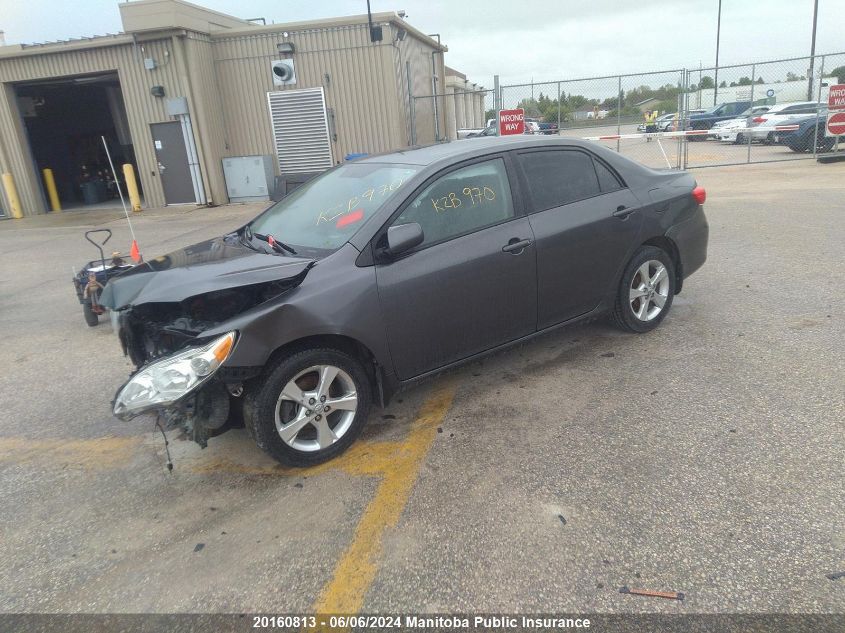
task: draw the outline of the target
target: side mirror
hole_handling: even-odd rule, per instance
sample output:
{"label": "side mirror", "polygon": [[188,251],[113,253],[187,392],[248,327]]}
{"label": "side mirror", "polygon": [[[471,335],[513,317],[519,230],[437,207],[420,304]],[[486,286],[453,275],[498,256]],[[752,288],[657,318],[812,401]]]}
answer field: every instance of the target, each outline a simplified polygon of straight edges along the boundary
{"label": "side mirror", "polygon": [[424,241],[424,235],[422,227],[417,223],[409,223],[389,227],[387,233],[387,242],[386,253],[392,256],[396,256],[409,250],[420,244]]}

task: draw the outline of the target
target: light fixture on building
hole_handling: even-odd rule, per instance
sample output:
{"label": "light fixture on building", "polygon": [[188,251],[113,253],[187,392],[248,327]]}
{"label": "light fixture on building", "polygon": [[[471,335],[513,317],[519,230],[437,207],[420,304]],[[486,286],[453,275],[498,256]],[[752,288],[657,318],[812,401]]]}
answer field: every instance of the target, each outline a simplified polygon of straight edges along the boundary
{"label": "light fixture on building", "polygon": [[150,88],[150,92],[152,96],[159,97],[165,97],[165,90],[163,86],[159,85],[155,85]]}
{"label": "light fixture on building", "polygon": [[296,84],[295,64],[293,59],[284,59],[282,60],[274,60],[271,64],[271,68],[273,75],[273,81],[274,85],[292,85]]}
{"label": "light fixture on building", "polygon": [[277,44],[277,49],[278,53],[283,54],[293,54],[295,51],[295,47],[293,43],[289,42],[281,42]]}

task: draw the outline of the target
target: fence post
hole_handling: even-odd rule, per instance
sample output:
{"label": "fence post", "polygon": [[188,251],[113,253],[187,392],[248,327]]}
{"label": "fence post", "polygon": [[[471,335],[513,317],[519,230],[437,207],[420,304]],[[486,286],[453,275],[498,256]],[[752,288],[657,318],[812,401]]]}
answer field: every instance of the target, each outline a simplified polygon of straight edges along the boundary
{"label": "fence post", "polygon": [[559,80],[557,83],[557,100],[558,106],[557,111],[558,109],[557,115],[558,135],[560,134],[561,126],[561,83]]}
{"label": "fence post", "polygon": [[[622,75],[618,76],[617,99],[617,136],[621,135],[621,118],[622,96]],[[616,151],[620,153],[620,140],[618,137],[616,140],[617,147]]]}
{"label": "fence post", "polygon": [[[818,141],[819,123],[820,113],[817,106],[816,125],[815,123],[814,135],[812,140],[813,144],[813,157],[816,158],[818,150]],[[820,74],[818,84],[818,94],[817,103],[821,103],[821,94],[824,76],[825,55],[821,55]],[[825,129],[828,123],[825,120]],[[836,142],[838,142],[838,137],[836,137]],[[826,134],[826,128],[825,130],[825,136]]]}
{"label": "fence post", "polygon": [[[684,72],[684,99],[683,126],[686,131],[686,122],[689,115],[689,96],[690,72],[687,68]],[[685,135],[681,137],[683,142],[682,161],[682,166],[683,170],[688,169],[689,162],[688,159],[688,151],[689,141],[688,137]]]}
{"label": "fence post", "polygon": [[[754,99],[754,93],[756,74],[756,64],[752,64],[751,81],[751,87],[750,100],[752,111],[753,113]],[[747,141],[747,163],[751,163],[751,150],[752,152],[751,134],[749,130]]]}
{"label": "fence post", "polygon": [[[684,86],[685,78],[685,70],[681,70],[681,74],[678,81],[679,92],[677,96],[677,109],[676,122],[673,127],[673,131],[677,132],[682,130],[684,126],[684,108],[685,90]],[[683,137],[679,135],[676,139],[676,163],[678,171],[682,169],[682,165]]]}
{"label": "fence post", "polygon": [[[498,75],[494,75],[494,109],[496,113],[496,117],[498,118],[498,112],[502,109],[501,88]],[[496,136],[500,135],[499,134],[499,126],[497,122],[496,127]]]}

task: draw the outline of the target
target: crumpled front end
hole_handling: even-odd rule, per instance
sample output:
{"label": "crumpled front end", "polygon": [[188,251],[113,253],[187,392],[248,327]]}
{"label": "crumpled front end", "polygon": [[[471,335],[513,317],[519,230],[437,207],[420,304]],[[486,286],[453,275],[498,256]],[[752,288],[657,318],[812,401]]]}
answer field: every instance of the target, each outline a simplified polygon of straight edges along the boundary
{"label": "crumpled front end", "polygon": [[[113,415],[125,421],[145,413],[155,412],[165,419],[169,428],[181,427],[189,437],[204,447],[208,439],[225,426],[239,409],[243,380],[251,377],[240,368],[227,370],[225,363],[237,345],[238,331],[236,327],[226,332],[226,323],[269,301],[276,299],[301,283],[307,272],[307,267],[291,277],[218,289],[175,301],[156,301],[125,305],[115,311],[116,328],[124,354],[130,358],[137,369],[115,395]],[[156,294],[167,296],[161,287],[168,279],[161,278],[150,283],[157,283]]]}

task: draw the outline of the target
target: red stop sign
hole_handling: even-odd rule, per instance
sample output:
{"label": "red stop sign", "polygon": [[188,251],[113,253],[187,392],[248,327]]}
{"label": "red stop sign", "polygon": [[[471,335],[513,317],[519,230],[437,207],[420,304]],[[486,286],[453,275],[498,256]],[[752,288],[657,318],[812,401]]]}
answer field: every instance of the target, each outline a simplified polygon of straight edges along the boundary
{"label": "red stop sign", "polygon": [[827,124],[829,135],[835,136],[838,135],[845,135],[845,112],[831,113],[828,118]]}
{"label": "red stop sign", "polygon": [[524,116],[524,109],[518,107],[517,109],[503,110],[499,110],[499,136],[518,134],[523,134],[525,129]]}

